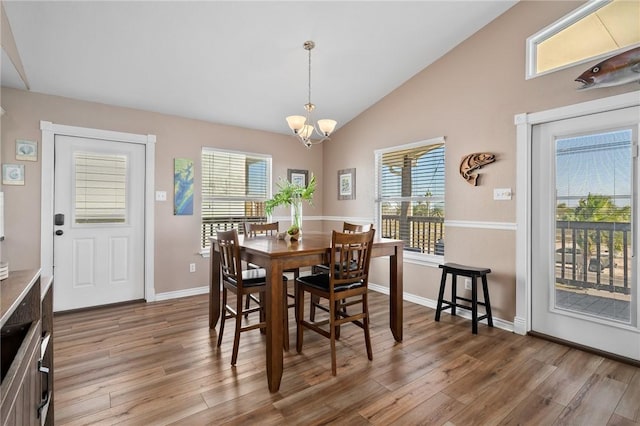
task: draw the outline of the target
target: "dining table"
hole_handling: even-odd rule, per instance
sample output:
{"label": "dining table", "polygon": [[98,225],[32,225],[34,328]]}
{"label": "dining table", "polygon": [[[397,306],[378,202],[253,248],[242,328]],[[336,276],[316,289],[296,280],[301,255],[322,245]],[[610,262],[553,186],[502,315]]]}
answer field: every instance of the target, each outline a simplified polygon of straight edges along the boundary
{"label": "dining table", "polygon": [[[259,236],[251,237],[239,234],[238,240],[242,260],[260,266],[266,270],[266,366],[268,387],[271,392],[278,392],[283,374],[283,358],[284,316],[285,310],[281,308],[287,300],[283,300],[283,270],[327,264],[331,245],[331,233],[317,232],[305,232],[299,240],[295,242],[279,239],[275,236]],[[395,340],[401,343],[403,336],[403,240],[375,237],[371,257],[389,257],[389,326]],[[209,324],[210,329],[215,329],[220,316],[221,302],[220,256],[215,235],[209,239],[211,244],[210,261]]]}

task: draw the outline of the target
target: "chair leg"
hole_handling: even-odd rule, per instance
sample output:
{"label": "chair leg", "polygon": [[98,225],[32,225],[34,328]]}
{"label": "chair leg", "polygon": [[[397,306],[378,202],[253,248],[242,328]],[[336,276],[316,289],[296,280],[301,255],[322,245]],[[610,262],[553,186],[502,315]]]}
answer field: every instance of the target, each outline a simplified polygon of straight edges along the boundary
{"label": "chair leg", "polygon": [[226,308],[227,304],[227,289],[223,287],[222,294],[222,300],[221,309],[220,316],[221,314],[220,321],[220,325],[218,338],[217,345],[220,348],[222,340],[225,325],[227,310]]}
{"label": "chair leg", "polygon": [[288,286],[287,282],[283,282],[283,310],[284,308],[283,317],[283,346],[284,350],[288,351],[290,342],[289,341],[289,337],[288,304]]}
{"label": "chair leg", "polygon": [[295,291],[296,301],[295,313],[296,319],[296,349],[299,354],[302,350],[303,338],[303,327],[302,323],[304,315],[304,292],[296,282],[296,287]]}
{"label": "chair leg", "polygon": [[319,297],[312,294],[310,300],[310,321],[313,322],[315,321],[316,306],[317,302],[318,304],[320,299]]}
{"label": "chair leg", "polygon": [[364,317],[362,322],[363,326],[365,341],[367,352],[368,359],[371,360],[373,359],[372,353],[372,349],[370,336],[369,325],[368,300],[368,299],[366,292],[363,296],[362,303]]}
{"label": "chair leg", "polygon": [[235,328],[234,342],[233,347],[231,363],[232,366],[235,366],[237,360],[241,330],[242,325],[243,299],[240,295],[237,295],[236,311],[235,320],[236,321]]}
{"label": "chair leg", "polygon": [[336,348],[336,335],[337,327],[339,327],[335,325],[335,319],[337,314],[336,309],[336,303],[329,303],[330,307],[330,317],[329,321],[330,329],[330,335],[331,357],[332,375],[335,376],[337,375]]}

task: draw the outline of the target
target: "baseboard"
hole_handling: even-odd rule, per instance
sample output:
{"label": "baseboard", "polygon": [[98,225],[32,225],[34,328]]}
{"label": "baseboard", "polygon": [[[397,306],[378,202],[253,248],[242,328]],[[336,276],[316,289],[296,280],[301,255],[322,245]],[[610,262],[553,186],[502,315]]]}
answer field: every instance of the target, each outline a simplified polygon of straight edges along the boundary
{"label": "baseboard", "polygon": [[209,294],[209,286],[201,286],[203,287],[198,287],[182,290],[168,292],[162,293],[156,293],[155,298],[156,301],[161,301],[179,298],[197,295],[205,294]]}
{"label": "baseboard", "polygon": [[[405,292],[403,294],[403,299],[410,302],[433,309],[437,309],[437,301]],[[494,327],[502,329],[511,332],[515,332],[514,327],[514,323],[498,318],[494,316],[493,319]],[[369,283],[369,289],[386,295],[390,294],[388,287],[372,283]],[[456,316],[471,320],[471,311],[464,309],[456,309]],[[442,311],[442,314],[446,314],[450,315],[449,311]],[[482,320],[481,323],[486,323],[486,320]]]}

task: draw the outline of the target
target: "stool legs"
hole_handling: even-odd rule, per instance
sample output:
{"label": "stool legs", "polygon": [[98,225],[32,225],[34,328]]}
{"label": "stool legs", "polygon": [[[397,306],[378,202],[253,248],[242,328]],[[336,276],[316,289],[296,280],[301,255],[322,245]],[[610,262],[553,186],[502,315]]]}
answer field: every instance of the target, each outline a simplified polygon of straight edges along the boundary
{"label": "stool legs", "polygon": [[486,312],[488,324],[491,327],[493,327],[493,324],[491,308],[489,296],[488,286],[487,279],[486,275],[483,275],[482,278],[484,300]]}
{"label": "stool legs", "polygon": [[446,282],[446,277],[447,275],[444,271],[441,278],[441,280],[438,299],[436,312],[435,321],[439,321],[442,308],[443,299],[444,295]]}
{"label": "stool legs", "polygon": [[472,278],[472,306],[471,304],[472,312],[472,333],[477,335],[478,331],[477,298],[477,277],[474,275]]}
{"label": "stool legs", "polygon": [[457,293],[457,274],[453,273],[452,272],[452,277],[451,298],[451,315],[454,316],[456,315]]}

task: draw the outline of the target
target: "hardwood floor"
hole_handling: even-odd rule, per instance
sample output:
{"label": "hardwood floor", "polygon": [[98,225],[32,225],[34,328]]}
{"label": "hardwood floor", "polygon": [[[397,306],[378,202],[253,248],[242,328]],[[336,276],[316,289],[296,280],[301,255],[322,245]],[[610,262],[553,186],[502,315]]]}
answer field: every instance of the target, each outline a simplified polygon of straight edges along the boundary
{"label": "hardwood floor", "polygon": [[[478,336],[471,335],[470,321],[444,314],[440,323],[434,321],[434,311],[405,301],[404,342],[395,342],[388,327],[388,301],[385,295],[371,293],[373,361],[368,362],[361,328],[345,325],[337,345],[338,375],[332,378],[328,340],[314,333],[305,333],[303,353],[297,355],[294,343],[285,355],[282,384],[279,393],[270,394],[266,383],[264,337],[258,330],[242,334],[237,367],[229,366],[234,323],[229,321],[221,349],[216,348],[217,332],[208,330],[207,295],[147,304],[135,304],[60,315],[54,318],[55,411],[56,425],[115,424],[148,425],[253,424],[383,424],[510,425],[521,424],[544,425],[640,425],[640,368],[529,336],[521,336],[480,324]],[[295,324],[291,310],[291,337],[295,342]]]}

